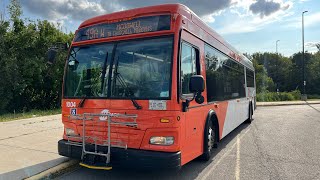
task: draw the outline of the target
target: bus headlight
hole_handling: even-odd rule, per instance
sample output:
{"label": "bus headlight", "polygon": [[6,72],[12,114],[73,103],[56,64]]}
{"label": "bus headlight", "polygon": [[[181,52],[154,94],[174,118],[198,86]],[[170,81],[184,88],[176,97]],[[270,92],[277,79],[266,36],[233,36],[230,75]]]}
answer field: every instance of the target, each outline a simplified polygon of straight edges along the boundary
{"label": "bus headlight", "polygon": [[150,144],[157,145],[172,145],[174,142],[174,137],[170,136],[163,137],[161,136],[153,136],[155,137],[151,137],[150,140]]}
{"label": "bus headlight", "polygon": [[76,134],[74,130],[70,128],[65,128],[65,132],[67,136],[78,136],[78,134]]}

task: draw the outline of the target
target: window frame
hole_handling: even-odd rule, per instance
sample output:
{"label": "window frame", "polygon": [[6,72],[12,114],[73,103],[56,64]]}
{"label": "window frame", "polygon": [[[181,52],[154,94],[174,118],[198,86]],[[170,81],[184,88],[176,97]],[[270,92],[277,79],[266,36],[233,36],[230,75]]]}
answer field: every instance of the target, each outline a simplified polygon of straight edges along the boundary
{"label": "window frame", "polygon": [[[228,64],[221,64],[221,67],[218,68],[225,68],[229,69],[238,73],[242,73],[244,79],[243,79],[245,84],[246,82],[245,79],[246,77],[245,68],[249,68],[243,64],[239,62],[238,62],[231,57],[226,54],[222,52],[218,49],[214,47],[207,43],[205,43],[204,48],[205,64],[206,70],[205,68],[206,78],[206,83],[207,81],[207,58],[211,58],[209,57],[207,57],[207,53],[206,53],[208,48],[211,48],[209,49],[213,50],[220,55],[222,55],[229,59],[227,61],[227,62],[231,60],[234,64],[235,62],[240,70],[241,67],[243,70],[242,72],[238,71],[237,68],[235,68],[231,66]],[[208,101],[208,86],[206,86],[207,96],[207,102],[208,104],[213,103],[220,101],[227,101],[236,99],[245,98],[246,97],[246,93],[245,93],[243,97],[241,96],[242,97],[231,98],[225,99],[225,95],[223,95],[223,100],[218,100]],[[246,92],[246,88],[244,83],[243,87],[244,92]],[[219,61],[215,61],[216,65],[217,65]],[[240,93],[240,92],[241,91],[237,92]]]}
{"label": "window frame", "polygon": [[[196,70],[196,75],[200,75],[201,73],[200,56],[200,48],[189,42],[185,40],[181,39],[180,43],[179,54],[179,66],[178,70],[179,74],[179,86],[178,84],[179,93],[178,91],[180,99],[185,100],[185,99],[189,99],[193,98],[194,94],[195,93],[182,94],[182,76],[181,71],[182,63],[181,58],[182,54],[183,44],[185,44],[190,47],[192,48],[191,50],[191,54],[193,49],[195,50],[196,56],[195,62]],[[192,58],[192,54],[191,55]]]}
{"label": "window frame", "polygon": [[[120,43],[134,41],[142,41],[154,39],[168,38],[172,38],[172,47],[171,60],[169,89],[169,97],[157,98],[133,98],[136,100],[171,100],[172,98],[172,89],[173,73],[174,53],[174,47],[176,35],[175,37],[174,34],[168,34],[170,35],[166,35],[154,36],[150,37],[148,36],[135,39],[125,39],[117,41],[104,42],[92,43],[80,45],[73,46],[70,48],[83,47],[89,46],[93,45],[114,44],[114,47],[118,45]],[[66,83],[66,78],[67,68],[64,69],[64,70],[62,99],[80,99],[84,97],[65,96]],[[104,97],[94,97],[88,96],[90,97],[86,97],[86,99],[99,99],[118,100],[130,100],[130,98],[117,98],[108,96]],[[65,67],[66,67],[71,53],[71,50],[70,50],[67,57],[68,57],[65,63]],[[114,63],[114,60],[111,60],[110,65]],[[108,74],[111,72],[107,72]],[[111,66],[110,69],[112,69]]]}
{"label": "window frame", "polygon": [[[255,88],[255,72],[247,67],[246,68],[246,87],[249,88]],[[254,86],[248,86],[248,80],[251,76],[252,80],[252,85]],[[252,76],[249,74],[248,73],[248,72],[252,73]]]}

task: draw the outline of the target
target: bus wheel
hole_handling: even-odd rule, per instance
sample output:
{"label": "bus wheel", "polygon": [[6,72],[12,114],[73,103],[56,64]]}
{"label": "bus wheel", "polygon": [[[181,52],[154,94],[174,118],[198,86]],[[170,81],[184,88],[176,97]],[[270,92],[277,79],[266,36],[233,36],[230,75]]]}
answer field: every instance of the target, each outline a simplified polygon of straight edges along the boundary
{"label": "bus wheel", "polygon": [[212,151],[213,153],[213,148],[215,148],[217,147],[216,136],[216,132],[215,127],[212,122],[212,120],[208,120],[206,124],[206,125],[204,133],[204,151],[201,157],[203,160],[207,161],[211,159]]}
{"label": "bus wheel", "polygon": [[246,121],[246,123],[250,123],[249,124],[251,123],[253,119],[252,117],[253,115],[252,104],[250,101],[249,105],[248,118]]}

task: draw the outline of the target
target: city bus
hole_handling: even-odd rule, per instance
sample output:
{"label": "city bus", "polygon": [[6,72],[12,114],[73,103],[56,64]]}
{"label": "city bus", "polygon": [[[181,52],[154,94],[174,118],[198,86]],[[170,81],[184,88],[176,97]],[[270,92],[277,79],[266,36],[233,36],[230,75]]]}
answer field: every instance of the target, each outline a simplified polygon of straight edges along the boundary
{"label": "city bus", "polygon": [[222,139],[241,124],[245,122],[251,122],[256,103],[255,82],[255,72],[252,62],[229,44],[187,7],[181,4],[165,4],[122,11],[99,16],[86,20],[79,26],[69,50],[69,54],[66,62],[63,83],[62,108],[62,122],[64,126],[63,138],[58,143],[58,151],[60,155],[80,160],[80,165],[90,168],[107,170],[113,167],[144,168],[156,168],[177,169],[198,157],[204,160],[212,159],[212,153]]}

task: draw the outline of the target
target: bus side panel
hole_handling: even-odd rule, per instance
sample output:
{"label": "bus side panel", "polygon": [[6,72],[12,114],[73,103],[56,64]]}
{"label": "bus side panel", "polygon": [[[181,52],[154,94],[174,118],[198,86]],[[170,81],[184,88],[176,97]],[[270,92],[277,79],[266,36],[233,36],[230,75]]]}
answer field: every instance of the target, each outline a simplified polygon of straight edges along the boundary
{"label": "bus side panel", "polygon": [[[184,137],[182,137],[183,141],[181,144],[181,164],[183,165],[201,155],[203,151],[203,144],[198,142],[203,142],[203,127],[205,122],[206,114],[201,107],[191,108],[198,105],[195,101],[192,101],[187,112],[182,113],[183,120],[185,121],[185,126],[181,126],[185,131]],[[188,32],[183,30],[181,34],[181,40],[189,44],[194,48],[196,48],[199,52],[199,57],[200,65],[202,65],[204,60],[204,45],[203,41],[197,38]],[[186,21],[188,26],[192,25],[191,21]],[[204,97],[206,95],[203,93]],[[182,104],[180,100],[180,105]],[[202,67],[199,69],[203,69]]]}
{"label": "bus side panel", "polygon": [[[220,140],[222,135],[228,107],[228,100],[223,102],[218,102],[214,104],[206,105],[202,106],[196,105],[190,106],[189,111],[185,113],[186,116],[181,117],[192,117],[190,118],[182,119],[181,127],[185,127],[186,131],[189,131],[180,139],[184,139],[181,149],[181,164],[183,165],[194,159],[199,156],[203,153],[204,131],[206,121],[208,113],[211,109],[215,112],[218,120],[219,128],[219,138]],[[187,125],[190,121],[196,123],[195,130],[193,126]]]}
{"label": "bus side panel", "polygon": [[226,115],[224,123],[222,132],[221,139],[231,132],[241,124],[247,119],[248,119],[249,111],[249,100],[246,98],[240,98],[242,99],[230,100],[228,102],[228,106],[226,110]]}

